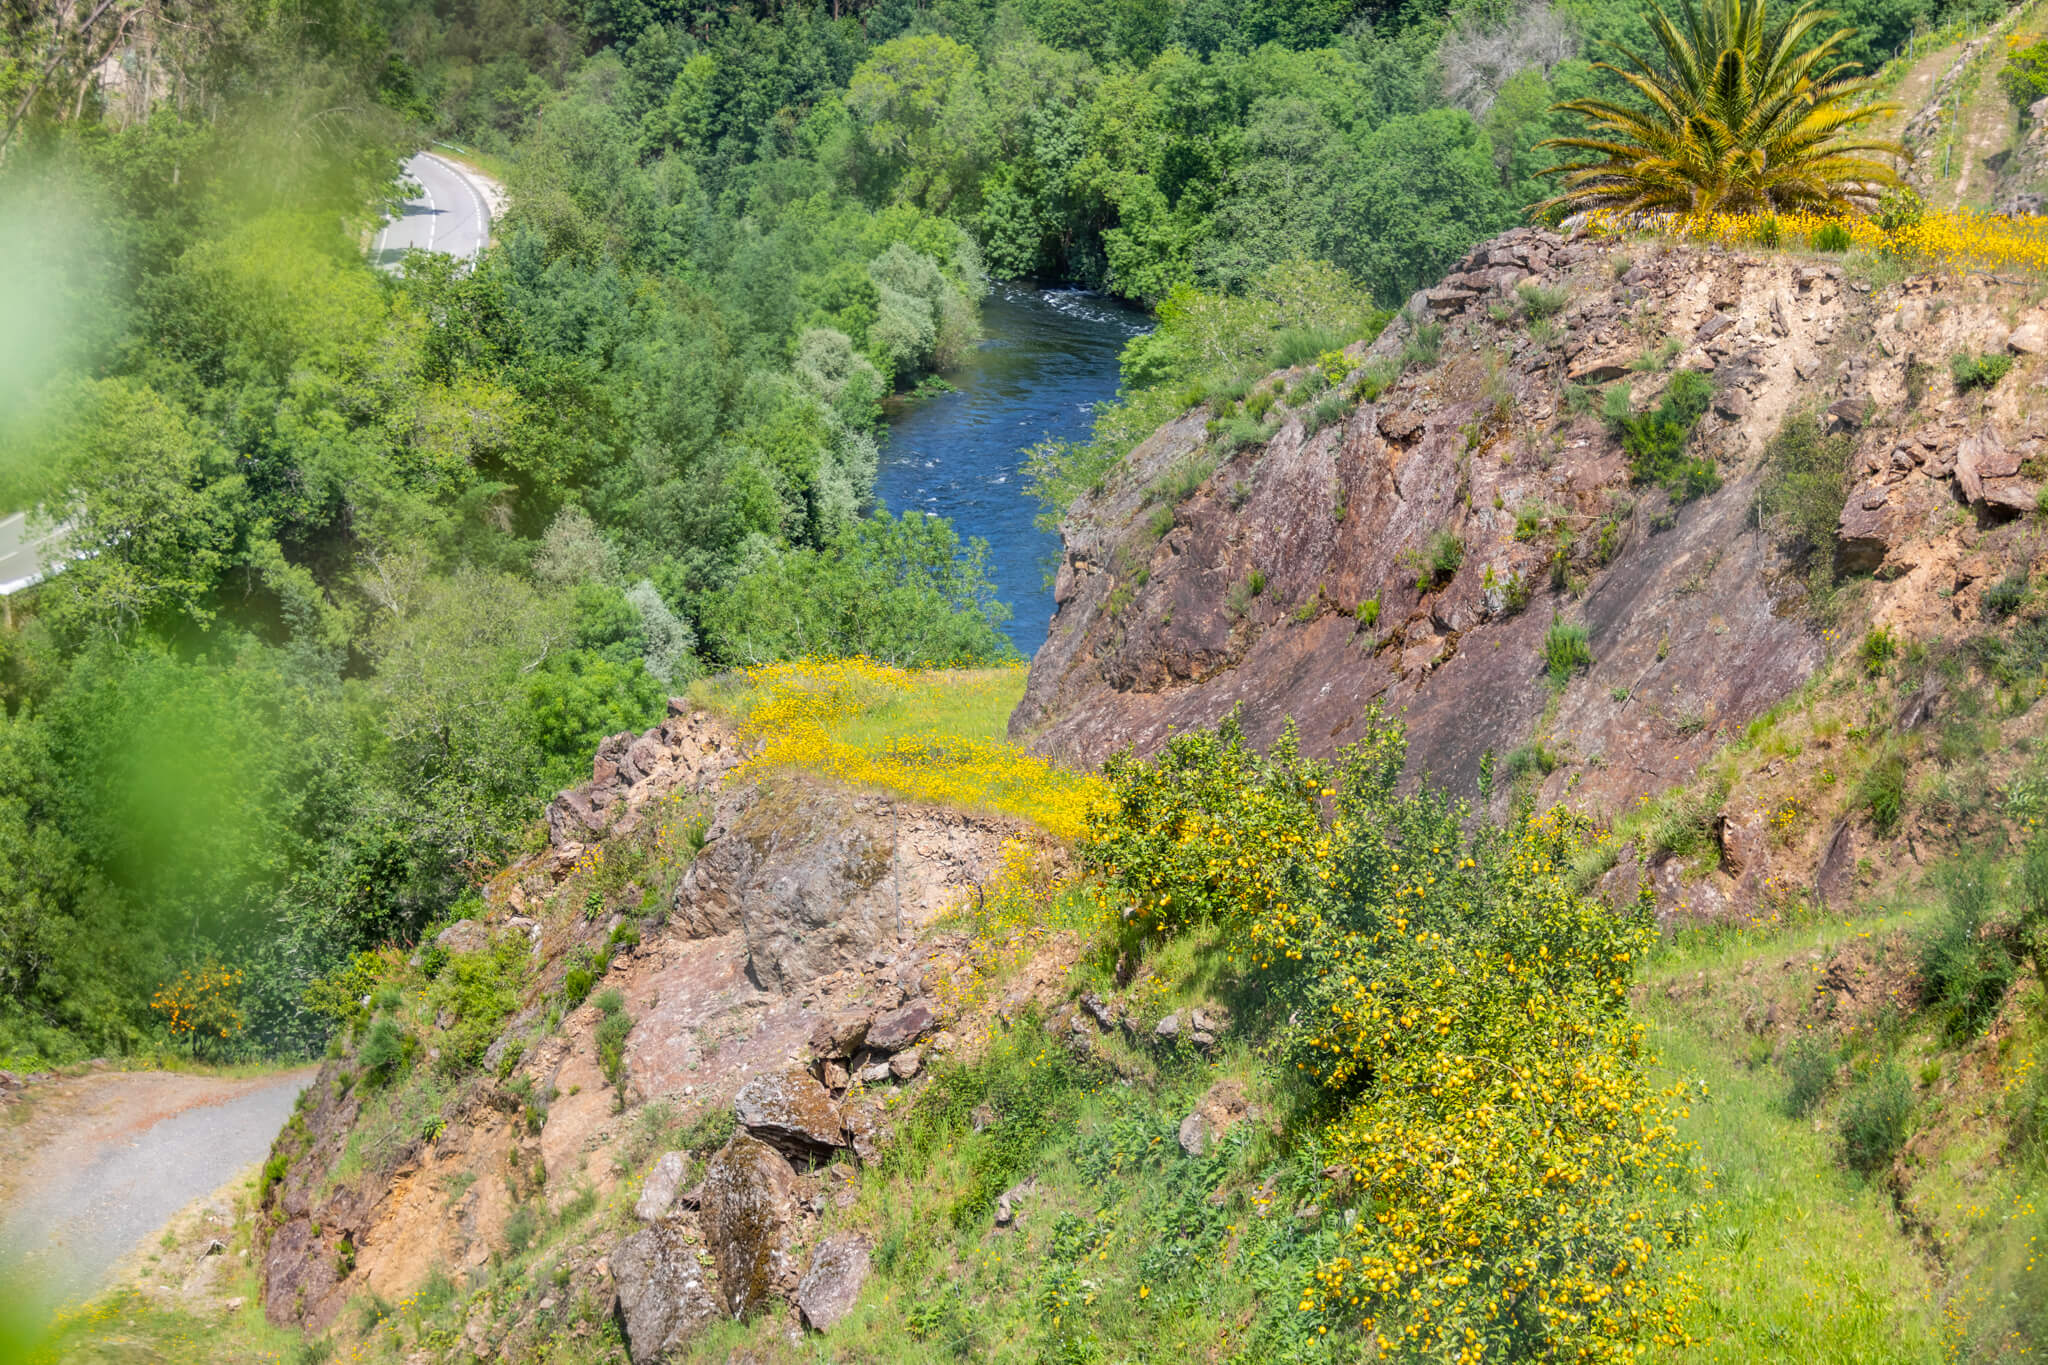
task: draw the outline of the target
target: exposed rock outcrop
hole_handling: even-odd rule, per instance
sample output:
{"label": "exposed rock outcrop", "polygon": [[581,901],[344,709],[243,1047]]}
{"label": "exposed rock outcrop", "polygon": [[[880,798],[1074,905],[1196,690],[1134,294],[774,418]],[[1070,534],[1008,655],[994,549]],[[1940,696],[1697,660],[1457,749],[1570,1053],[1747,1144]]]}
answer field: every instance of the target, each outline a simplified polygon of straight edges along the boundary
{"label": "exposed rock outcrop", "polygon": [[[1411,772],[1472,793],[1483,756],[1541,744],[1536,796],[1608,818],[1687,779],[1721,743],[1812,675],[1828,652],[1786,542],[1757,523],[1766,447],[1792,413],[1806,412],[1852,451],[1835,547],[1841,572],[1876,574],[1866,620],[1974,622],[1977,592],[1957,570],[1976,543],[2038,505],[2048,474],[2048,421],[2035,414],[2026,369],[1984,391],[1956,388],[1947,361],[1958,351],[2008,350],[2032,365],[2031,336],[2048,333],[2048,315],[2022,286],[1984,277],[1919,277],[1874,290],[1828,260],[1592,240],[1521,229],[1480,247],[1354,360],[1395,366],[1423,323],[1443,327],[1439,360],[1418,362],[1346,419],[1310,431],[1311,403],[1282,402],[1271,439],[1223,459],[1161,534],[1155,491],[1169,473],[1212,458],[1204,407],[1162,426],[1067,514],[1054,623],[1010,730],[1038,750],[1087,765],[1128,744],[1150,753],[1176,731],[1214,723],[1242,701],[1249,738],[1268,745],[1291,717],[1306,753],[1326,756],[1357,737],[1373,703],[1406,722]],[[1692,447],[1716,463],[1721,489],[1683,506],[1632,476],[1622,442],[1583,385],[1626,382],[1642,412],[1682,367],[1708,375],[1714,392]],[[1665,914],[1748,914],[1765,878],[1697,881],[1674,867],[1655,881]],[[1554,619],[1585,626],[1594,662],[1558,693],[1544,673],[1544,640]],[[1528,283],[1567,298],[1548,326],[1533,326],[1513,291]],[[1457,539],[1463,557],[1448,571],[1422,567],[1433,537]]]}
{"label": "exposed rock outcrop", "polygon": [[866,1240],[857,1234],[844,1232],[830,1235],[819,1244],[795,1293],[795,1302],[807,1327],[818,1332],[828,1332],[853,1309],[870,1270],[870,1255]]}

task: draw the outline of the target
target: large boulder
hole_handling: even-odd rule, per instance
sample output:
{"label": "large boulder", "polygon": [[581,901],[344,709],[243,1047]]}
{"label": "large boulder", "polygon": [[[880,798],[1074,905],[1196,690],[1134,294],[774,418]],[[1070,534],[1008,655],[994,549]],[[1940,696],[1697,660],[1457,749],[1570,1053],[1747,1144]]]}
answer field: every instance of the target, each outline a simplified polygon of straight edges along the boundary
{"label": "large boulder", "polygon": [[608,1259],[616,1290],[615,1312],[634,1365],[651,1365],[721,1315],[721,1305],[694,1248],[669,1228],[656,1226],[641,1230],[615,1248]]}
{"label": "large boulder", "polygon": [[770,1145],[744,1132],[737,1134],[712,1158],[703,1183],[700,1214],[725,1308],[735,1319],[749,1315],[775,1294],[789,1291],[796,1279],[795,1245],[798,1219],[794,1169],[783,1155]]}
{"label": "large boulder", "polygon": [[779,1073],[757,1077],[741,1088],[734,1100],[735,1116],[748,1131],[795,1160],[822,1160],[846,1144],[843,1119],[839,1107],[822,1084],[807,1071],[793,1067]]}
{"label": "large boulder", "polygon": [[852,1310],[870,1270],[870,1256],[866,1240],[854,1233],[840,1231],[825,1238],[816,1249],[796,1292],[796,1304],[807,1327],[821,1333],[828,1332]]}

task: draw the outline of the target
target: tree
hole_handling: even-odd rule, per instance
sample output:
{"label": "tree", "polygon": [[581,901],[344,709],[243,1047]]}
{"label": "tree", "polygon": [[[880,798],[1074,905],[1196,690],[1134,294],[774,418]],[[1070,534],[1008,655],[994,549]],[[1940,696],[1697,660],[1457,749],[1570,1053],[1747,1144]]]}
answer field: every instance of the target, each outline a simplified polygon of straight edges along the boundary
{"label": "tree", "polygon": [[1565,191],[1537,206],[1536,211],[1602,208],[1625,212],[1732,212],[1799,208],[1838,211],[1866,204],[1898,179],[1894,169],[1875,157],[1903,155],[1897,143],[1860,135],[1866,123],[1900,106],[1870,99],[1876,84],[1838,56],[1854,30],[1820,31],[1835,13],[1804,2],[1781,22],[1771,23],[1766,0],[1681,0],[1679,24],[1654,7],[1650,25],[1664,56],[1661,65],[1617,46],[1628,67],[1595,64],[1626,82],[1650,107],[1632,108],[1594,97],[1556,106],[1586,119],[1590,135],[1548,139],[1545,144],[1585,155],[1550,171],[1564,178]]}

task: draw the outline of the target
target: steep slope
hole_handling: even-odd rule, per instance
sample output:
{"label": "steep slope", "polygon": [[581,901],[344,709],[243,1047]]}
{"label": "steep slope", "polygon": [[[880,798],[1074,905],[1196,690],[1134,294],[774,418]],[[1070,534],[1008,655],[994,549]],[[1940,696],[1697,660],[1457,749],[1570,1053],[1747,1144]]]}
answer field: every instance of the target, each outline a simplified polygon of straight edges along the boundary
{"label": "steep slope", "polygon": [[[1149,752],[1175,730],[1211,723],[1240,703],[1253,736],[1270,741],[1291,718],[1309,752],[1332,753],[1356,735],[1373,704],[1406,715],[1412,768],[1471,791],[1484,755],[1540,745],[1537,795],[1610,818],[1692,776],[1703,759],[1814,674],[1845,623],[1914,620],[1920,635],[1962,621],[1978,568],[1957,567],[2035,500],[2042,427],[2029,412],[2043,334],[2025,285],[1983,277],[1907,279],[1877,287],[1833,258],[1689,249],[1516,232],[1480,248],[1370,346],[1347,357],[1352,391],[1368,397],[1374,372],[1401,376],[1339,423],[1312,432],[1308,406],[1286,406],[1270,440],[1221,457],[1200,408],[1155,434],[1103,488],[1071,509],[1053,632],[1011,727],[1040,750],[1087,762],[1127,744]],[[1799,415],[1844,439],[1848,495],[1835,553],[1844,572],[1877,573],[1838,602],[1814,602],[1770,513],[1757,514],[1772,438]],[[1687,370],[1711,378],[1712,398],[1692,434],[1692,452],[1713,462],[1721,487],[1685,504],[1633,473],[1618,423],[1596,414],[1626,384],[1638,417]],[[1960,390],[1946,372],[1952,353],[2009,348],[2021,368],[1988,392]],[[1584,628],[1591,664],[1551,676],[1544,657],[1554,621]],[[1168,520],[1155,504],[1169,472],[1214,468]],[[1517,289],[1562,309],[1536,321]]]}

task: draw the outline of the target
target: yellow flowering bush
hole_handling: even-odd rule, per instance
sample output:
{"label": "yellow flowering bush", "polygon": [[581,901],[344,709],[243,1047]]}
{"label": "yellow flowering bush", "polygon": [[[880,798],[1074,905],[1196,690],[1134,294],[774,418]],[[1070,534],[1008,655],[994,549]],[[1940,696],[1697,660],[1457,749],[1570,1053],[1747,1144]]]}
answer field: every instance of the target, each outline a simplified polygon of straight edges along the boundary
{"label": "yellow flowering bush", "polygon": [[1341,1230],[1319,1248],[1290,1308],[1321,1335],[1353,1337],[1371,1355],[1416,1360],[1613,1359],[1681,1342],[1685,1285],[1663,1262],[1696,1217],[1685,1196],[1692,1163],[1672,1124],[1680,1093],[1656,1088],[1626,990],[1654,934],[1647,898],[1622,915],[1576,890],[1570,868],[1594,834],[1580,817],[1519,809],[1503,827],[1471,826],[1472,811],[1432,790],[1396,795],[1406,744],[1399,726],[1372,716],[1366,739],[1328,766],[1302,760],[1289,734],[1264,758],[1247,748],[1234,717],[1212,732],[1178,736],[1153,765],[1122,759],[1109,767],[1118,805],[1095,820],[1082,851],[1135,939],[1206,929],[1260,989],[1267,1056],[1311,1087],[1298,1117],[1336,1180],[1327,1197],[1343,1207]]}
{"label": "yellow flowering bush", "polygon": [[772,664],[746,671],[743,690],[733,703],[743,741],[760,746],[745,767],[749,774],[800,768],[852,784],[886,790],[914,800],[1004,814],[1032,822],[1059,838],[1078,837],[1090,811],[1106,798],[1101,779],[1069,771],[1030,754],[1006,739],[978,733],[962,718],[980,715],[975,689],[1008,695],[1021,688],[1022,666],[972,673],[950,670],[913,670],[857,658]]}
{"label": "yellow flowering bush", "polygon": [[157,990],[151,1001],[152,1010],[163,1016],[170,1037],[195,1049],[217,1049],[243,1030],[245,1020],[238,1002],[243,973],[214,963],[186,969]]}
{"label": "yellow flowering bush", "polygon": [[1741,246],[1790,244],[1797,238],[1809,243],[1826,230],[1844,233],[1851,248],[1890,254],[1952,269],[2048,269],[2048,220],[1979,214],[1963,208],[1953,212],[1928,212],[1888,228],[1875,219],[1856,215],[1825,215],[1802,211],[1782,211],[1774,214],[1716,213],[1648,220],[1598,213],[1591,216],[1595,229],[1614,234],[1652,228],[1688,242]]}

